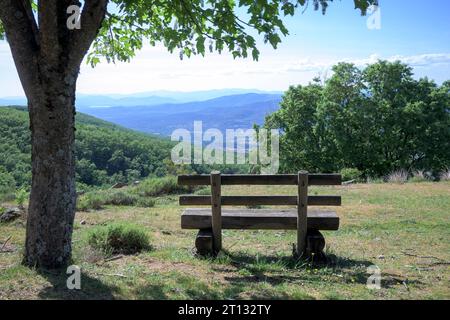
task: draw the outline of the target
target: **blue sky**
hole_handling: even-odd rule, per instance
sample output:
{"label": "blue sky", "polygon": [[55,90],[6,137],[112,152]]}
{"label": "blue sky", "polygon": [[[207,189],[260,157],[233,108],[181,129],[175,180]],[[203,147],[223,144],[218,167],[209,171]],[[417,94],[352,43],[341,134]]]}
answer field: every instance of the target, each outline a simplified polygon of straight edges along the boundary
{"label": "blue sky", "polygon": [[[77,87],[79,92],[91,94],[125,93],[160,90],[189,91],[228,88],[252,88],[264,90],[285,90],[291,85],[306,83],[318,75],[324,77],[329,76],[329,68],[338,61],[348,61],[363,66],[380,58],[392,60],[399,59],[413,66],[417,77],[427,76],[439,83],[450,78],[450,0],[380,0],[380,29],[368,29],[367,24],[368,19],[373,19],[377,16],[361,17],[358,11],[354,11],[353,0],[340,0],[331,4],[325,16],[309,8],[305,13],[286,20],[290,34],[276,50],[260,42],[261,57],[258,62],[240,59],[234,60],[227,54],[208,54],[204,57],[180,60],[177,54],[170,54],[161,46],[152,47],[146,46],[131,63],[108,64],[103,63],[94,69],[83,64]],[[23,92],[6,42],[0,40],[0,97],[15,96],[22,96]]]}

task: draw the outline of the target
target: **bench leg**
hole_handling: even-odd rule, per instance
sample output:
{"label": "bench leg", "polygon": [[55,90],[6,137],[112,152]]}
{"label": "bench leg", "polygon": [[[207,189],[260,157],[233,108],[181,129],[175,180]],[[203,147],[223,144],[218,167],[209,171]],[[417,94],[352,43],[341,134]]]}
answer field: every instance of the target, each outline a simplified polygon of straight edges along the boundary
{"label": "bench leg", "polygon": [[306,240],[306,252],[305,252],[307,257],[310,257],[314,255],[314,259],[318,258],[319,259],[323,258],[324,256],[325,241],[324,237],[319,230],[308,230]]}
{"label": "bench leg", "polygon": [[213,254],[213,238],[212,229],[200,229],[196,237],[195,244],[196,249],[198,254],[204,256]]}

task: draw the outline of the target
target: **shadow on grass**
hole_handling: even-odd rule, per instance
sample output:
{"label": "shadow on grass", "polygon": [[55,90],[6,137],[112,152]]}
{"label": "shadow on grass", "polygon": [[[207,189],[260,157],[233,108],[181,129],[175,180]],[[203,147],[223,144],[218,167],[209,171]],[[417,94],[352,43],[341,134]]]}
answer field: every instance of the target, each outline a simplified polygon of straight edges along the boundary
{"label": "shadow on grass", "polygon": [[42,289],[38,294],[40,298],[45,299],[79,300],[110,300],[114,299],[114,292],[118,291],[117,287],[108,285],[99,280],[89,276],[82,272],[81,275],[81,289],[77,290],[75,289],[71,290],[67,288],[67,278],[70,276],[65,273],[65,269],[61,270],[36,270],[40,275],[50,282],[51,286]]}
{"label": "shadow on grass", "polygon": [[[337,274],[344,279],[352,279],[351,282],[366,283],[369,276],[367,272],[367,267],[374,264],[370,261],[345,258],[330,254],[318,260],[310,259],[297,259],[291,256],[259,255],[250,255],[247,253],[236,253],[224,252],[226,261],[236,269],[242,276],[234,276],[225,277],[226,280],[232,283],[265,282],[273,285],[277,285],[308,280],[314,281],[330,275]],[[217,267],[212,268],[219,271]],[[290,273],[288,276],[286,270]]]}
{"label": "shadow on grass", "polygon": [[[247,253],[236,253],[224,252],[225,259],[231,265],[235,267],[240,274],[244,274],[244,276],[226,276],[225,279],[233,284],[263,282],[273,285],[279,285],[285,283],[308,281],[330,281],[329,276],[337,276],[340,282],[362,284],[366,284],[370,275],[367,268],[375,264],[371,261],[353,259],[345,257],[341,257],[334,254],[329,254],[315,261],[313,260],[297,259],[291,256],[257,255],[250,255]],[[420,286],[424,284],[420,280],[407,279],[401,276],[381,271],[381,286],[386,289],[399,285],[403,285],[406,287],[410,285]],[[212,268],[219,271],[219,267]],[[290,272],[290,275],[286,275],[286,271]]]}

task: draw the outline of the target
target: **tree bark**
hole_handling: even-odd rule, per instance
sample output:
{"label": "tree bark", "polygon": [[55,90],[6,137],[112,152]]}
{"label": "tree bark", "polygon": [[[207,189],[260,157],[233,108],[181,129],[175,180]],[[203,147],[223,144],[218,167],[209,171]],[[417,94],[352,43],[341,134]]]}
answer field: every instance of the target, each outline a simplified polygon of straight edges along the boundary
{"label": "tree bark", "polygon": [[3,24],[6,35],[23,88],[28,100],[32,146],[32,183],[27,224],[24,264],[35,267],[49,268],[57,268],[67,265],[71,258],[71,241],[76,204],[75,177],[75,101],[76,83],[81,63],[97,34],[105,16],[108,0],[85,0],[83,8],[80,30],[69,30],[66,25],[67,15],[67,7],[72,4],[81,4],[75,0],[51,0],[38,2],[38,23],[36,22],[30,2],[25,0],[0,0],[0,20]]}
{"label": "tree bark", "polygon": [[57,268],[69,264],[71,256],[71,241],[76,203],[75,178],[75,154],[74,149],[75,143],[75,83],[73,78],[69,81],[60,78],[64,75],[57,71],[44,75],[40,74],[41,80],[41,93],[29,103],[29,107],[32,149],[32,184],[28,214],[24,263],[30,266],[50,268]]}

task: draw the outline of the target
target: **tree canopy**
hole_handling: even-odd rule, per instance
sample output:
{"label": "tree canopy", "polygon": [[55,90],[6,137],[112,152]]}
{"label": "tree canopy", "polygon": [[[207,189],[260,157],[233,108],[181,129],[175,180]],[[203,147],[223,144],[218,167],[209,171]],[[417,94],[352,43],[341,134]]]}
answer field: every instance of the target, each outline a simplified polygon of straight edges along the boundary
{"label": "tree canopy", "polygon": [[[134,56],[136,51],[142,48],[146,40],[153,46],[160,42],[171,52],[178,50],[181,58],[185,56],[189,57],[194,54],[204,55],[208,51],[216,51],[221,52],[226,49],[235,57],[246,57],[250,55],[256,60],[259,56],[255,38],[251,31],[256,30],[265,42],[276,48],[282,37],[289,34],[282,17],[293,16],[299,8],[303,10],[310,5],[314,10],[321,10],[324,14],[333,0],[299,0],[295,1],[279,0],[270,1],[264,0],[226,0],[222,1],[206,0],[110,0],[100,29],[92,45],[87,61],[93,66],[100,62],[101,57],[105,57],[109,61],[128,61]],[[97,1],[86,0],[83,4],[81,19],[81,29],[91,26],[91,20],[88,16],[94,7],[100,7],[109,2],[104,0]],[[361,14],[365,15],[369,6],[378,4],[378,0],[354,0],[355,9],[359,10]],[[33,12],[29,19],[34,20],[33,15],[45,10],[45,6],[39,1],[32,0],[28,11]],[[67,7],[71,5],[81,5],[80,1],[66,0],[60,2]],[[5,31],[0,19],[0,37],[4,37]],[[37,36],[41,32],[33,21],[34,28]],[[0,4],[7,4],[8,0],[0,0]],[[28,1],[23,1],[27,7]]]}
{"label": "tree canopy", "polygon": [[361,69],[350,63],[341,63],[333,67],[333,75],[323,83],[318,79],[308,85],[292,87],[285,93],[279,110],[267,117],[265,125],[272,128],[280,128],[283,133],[281,139],[281,167],[283,171],[295,171],[302,167],[312,171],[334,172],[344,168],[356,168],[368,175],[380,177],[398,169],[413,170],[429,170],[436,173],[450,164],[450,81],[439,86],[426,78],[415,80],[412,76],[412,68],[400,62],[380,61]]}

